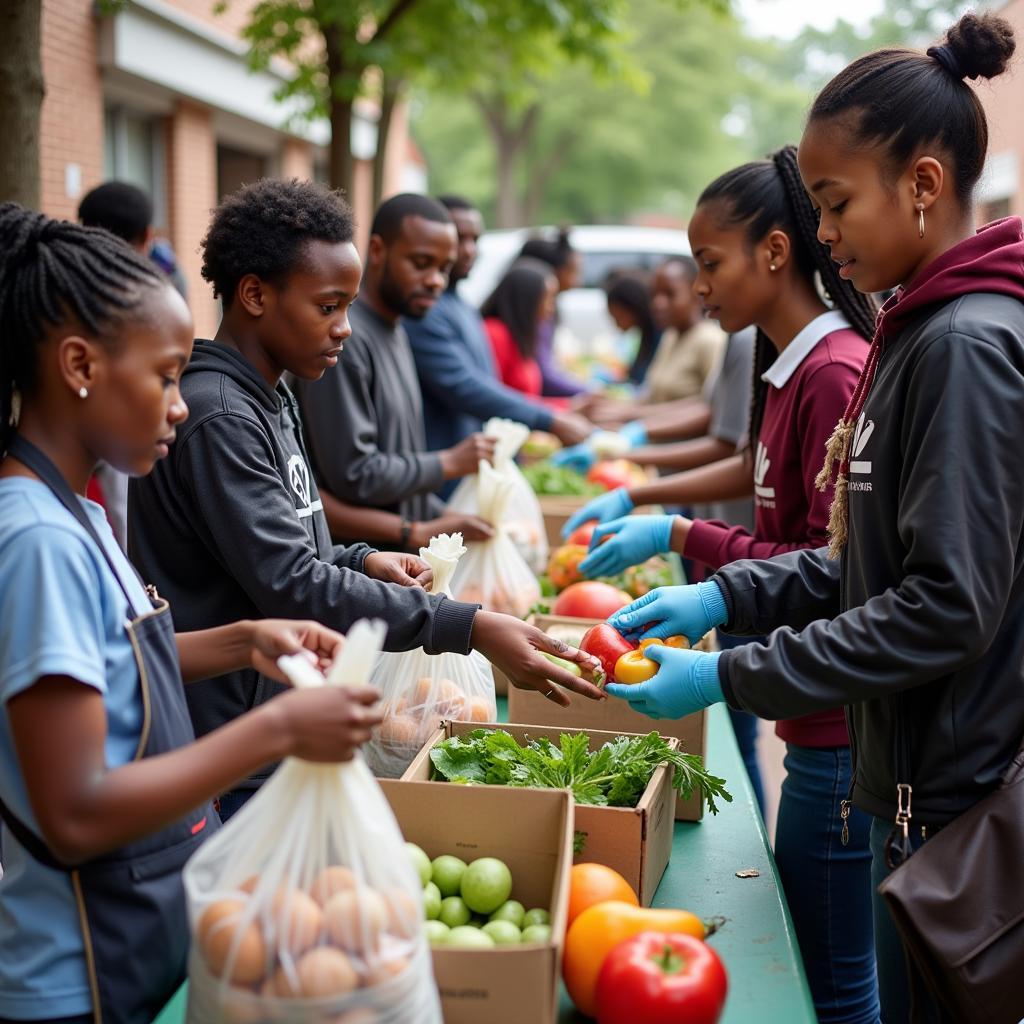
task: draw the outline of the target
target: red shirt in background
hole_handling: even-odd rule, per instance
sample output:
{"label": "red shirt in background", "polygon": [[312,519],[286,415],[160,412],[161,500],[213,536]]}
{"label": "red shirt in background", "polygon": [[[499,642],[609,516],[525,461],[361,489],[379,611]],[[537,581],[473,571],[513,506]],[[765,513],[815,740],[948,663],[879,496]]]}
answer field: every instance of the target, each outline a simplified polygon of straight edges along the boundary
{"label": "red shirt in background", "polygon": [[[834,488],[819,492],[813,483],[823,463],[827,441],[853,393],[869,349],[868,341],[851,329],[841,314],[834,311],[819,315],[794,338],[765,375],[769,383],[762,426],[754,455],[755,532],[713,521],[694,521],[685,546],[686,556],[716,568],[742,558],[764,559],[794,550],[824,546],[827,542],[827,523]],[[841,746],[848,743],[844,713],[841,708],[776,723],[776,733],[786,741],[809,747]]]}
{"label": "red shirt in background", "polygon": [[494,356],[497,371],[502,382],[507,386],[531,396],[540,398],[542,391],[542,372],[537,361],[523,356],[505,323],[498,319],[491,317],[483,320]]}

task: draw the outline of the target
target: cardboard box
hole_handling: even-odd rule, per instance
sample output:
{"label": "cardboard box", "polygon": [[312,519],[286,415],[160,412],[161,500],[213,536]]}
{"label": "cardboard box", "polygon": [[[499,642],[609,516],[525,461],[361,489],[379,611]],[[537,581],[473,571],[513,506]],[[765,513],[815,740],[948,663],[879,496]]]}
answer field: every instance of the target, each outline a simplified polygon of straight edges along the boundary
{"label": "cardboard box", "polygon": [[552,942],[495,950],[433,949],[433,964],[446,1024],[521,1024],[525,1021],[554,1024],[557,1018],[562,940],[567,920],[569,876],[572,861],[573,807],[569,791],[460,786],[443,783],[379,780],[406,839],[422,847],[432,858],[447,852],[469,861],[484,856],[497,856],[509,866],[514,878],[513,896],[527,906],[549,908],[552,921]]}
{"label": "cardboard box", "polygon": [[[562,537],[562,528],[567,520],[577,511],[596,496],[567,496],[539,495],[538,499],[541,509],[548,543],[552,550],[565,543]],[[654,506],[643,506],[634,509],[630,514],[654,514],[661,510]]]}
{"label": "cardboard box", "polygon": [[[655,771],[636,808],[603,807],[575,804],[574,834],[584,845],[574,861],[601,863],[619,872],[637,892],[642,905],[649,906],[670,858],[672,845],[674,800],[671,765],[663,765]],[[449,736],[462,736],[477,728],[506,730],[522,745],[528,740],[546,737],[557,745],[562,730],[543,726],[446,722],[431,741],[426,744],[402,777],[403,781],[426,781],[431,775],[430,749]],[[589,731],[590,749],[595,750],[623,733]],[[676,748],[677,742],[671,739],[671,747]]]}

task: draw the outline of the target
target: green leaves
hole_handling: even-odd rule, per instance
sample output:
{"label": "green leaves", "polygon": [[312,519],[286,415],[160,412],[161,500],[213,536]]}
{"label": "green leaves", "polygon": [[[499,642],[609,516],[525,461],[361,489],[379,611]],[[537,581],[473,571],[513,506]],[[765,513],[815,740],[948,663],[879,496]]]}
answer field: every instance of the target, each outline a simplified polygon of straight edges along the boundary
{"label": "green leaves", "polygon": [[732,796],[724,789],[725,781],[707,772],[700,757],[675,750],[656,732],[633,738],[621,736],[591,752],[587,733],[561,733],[557,746],[544,736],[521,746],[507,731],[477,729],[463,736],[446,739],[430,751],[434,777],[457,783],[482,783],[523,787],[570,788],[577,803],[597,806],[636,807],[654,772],[661,764],[668,763],[674,767],[673,787],[685,800],[699,787],[711,813],[718,813],[716,798],[731,802]]}

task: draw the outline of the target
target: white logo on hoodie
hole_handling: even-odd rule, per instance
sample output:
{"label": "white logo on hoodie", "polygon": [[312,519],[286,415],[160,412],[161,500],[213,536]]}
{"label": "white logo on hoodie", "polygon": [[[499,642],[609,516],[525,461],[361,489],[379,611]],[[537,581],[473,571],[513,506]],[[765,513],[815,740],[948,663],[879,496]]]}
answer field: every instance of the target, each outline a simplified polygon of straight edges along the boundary
{"label": "white logo on hoodie", "polygon": [[865,420],[865,415],[862,410],[858,419],[852,444],[850,468],[850,474],[870,475],[872,468],[872,462],[859,459],[867,445],[875,428],[874,420]]}
{"label": "white logo on hoodie", "polygon": [[754,470],[755,495],[761,499],[769,499],[765,504],[774,508],[775,488],[763,486],[771,464],[766,447],[758,440],[755,457]]}
{"label": "white logo on hoodie", "polygon": [[306,518],[323,508],[322,501],[311,502],[311,493],[309,469],[302,457],[296,454],[290,457],[288,464],[289,481],[297,502],[296,512],[299,519]]}

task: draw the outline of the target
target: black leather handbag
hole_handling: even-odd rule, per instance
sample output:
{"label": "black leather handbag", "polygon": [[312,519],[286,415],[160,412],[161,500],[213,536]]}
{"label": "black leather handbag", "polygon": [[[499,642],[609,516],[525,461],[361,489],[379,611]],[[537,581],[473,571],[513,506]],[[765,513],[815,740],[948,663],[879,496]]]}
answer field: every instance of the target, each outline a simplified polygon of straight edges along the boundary
{"label": "black leather handbag", "polygon": [[[1024,752],[1022,748],[1004,773],[999,788],[936,833],[881,883],[879,890],[889,908],[906,950],[913,1004],[922,984],[950,1019],[962,1024],[1017,1024],[1024,1019]],[[897,817],[897,826],[906,838],[906,822]],[[915,1023],[923,1018],[919,1009],[911,1015]]]}

